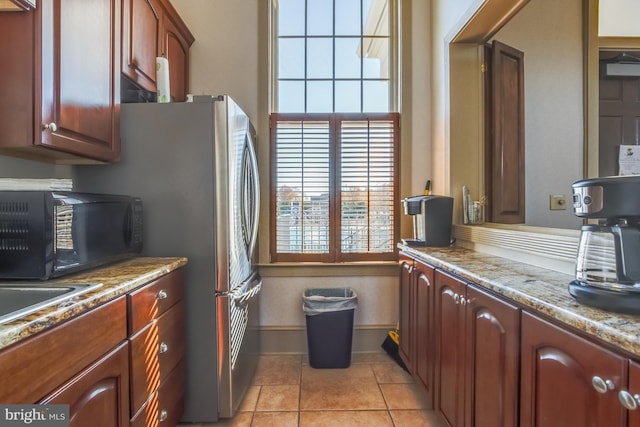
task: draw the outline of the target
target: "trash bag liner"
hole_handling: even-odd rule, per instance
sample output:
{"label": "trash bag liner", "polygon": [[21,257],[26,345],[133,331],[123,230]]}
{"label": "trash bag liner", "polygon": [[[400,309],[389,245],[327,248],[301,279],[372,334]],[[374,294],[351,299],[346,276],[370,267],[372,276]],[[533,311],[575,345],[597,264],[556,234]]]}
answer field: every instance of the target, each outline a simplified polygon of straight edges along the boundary
{"label": "trash bag liner", "polygon": [[306,316],[311,316],[318,315],[323,313],[350,310],[354,309],[357,305],[357,295],[351,288],[311,288],[305,290],[303,296],[303,310]]}

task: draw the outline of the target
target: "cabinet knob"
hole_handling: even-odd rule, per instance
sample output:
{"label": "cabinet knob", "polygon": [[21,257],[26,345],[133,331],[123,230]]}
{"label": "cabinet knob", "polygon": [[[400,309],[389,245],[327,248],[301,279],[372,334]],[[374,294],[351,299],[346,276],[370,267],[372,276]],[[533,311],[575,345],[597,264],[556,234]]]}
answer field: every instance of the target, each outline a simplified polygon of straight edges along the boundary
{"label": "cabinet knob", "polygon": [[629,410],[636,410],[640,404],[640,395],[637,394],[633,395],[626,390],[621,390],[618,394],[619,400],[623,407]]}
{"label": "cabinet knob", "polygon": [[605,380],[598,376],[594,376],[592,379],[592,385],[595,390],[600,393],[605,393],[611,390],[615,390],[615,384],[610,380]]}
{"label": "cabinet knob", "polygon": [[159,344],[159,348],[158,352],[159,354],[166,353],[169,349],[168,343],[162,342]]}
{"label": "cabinet knob", "polygon": [[50,122],[52,123],[44,124],[43,126],[45,130],[49,130],[53,132],[57,131],[57,126],[55,122]]}
{"label": "cabinet knob", "polygon": [[158,420],[161,422],[165,421],[168,417],[168,412],[166,409],[162,409],[159,413]]}
{"label": "cabinet knob", "polygon": [[167,298],[168,297],[168,293],[164,290],[160,290],[157,295],[157,300],[162,300]]}

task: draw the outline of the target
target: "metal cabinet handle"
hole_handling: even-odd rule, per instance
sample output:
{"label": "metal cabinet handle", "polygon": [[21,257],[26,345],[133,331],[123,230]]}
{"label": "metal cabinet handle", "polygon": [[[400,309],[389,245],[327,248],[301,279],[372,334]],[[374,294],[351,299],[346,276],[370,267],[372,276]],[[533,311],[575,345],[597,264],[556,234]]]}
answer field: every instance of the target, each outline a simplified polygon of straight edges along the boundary
{"label": "metal cabinet handle", "polygon": [[53,132],[57,131],[57,126],[55,122],[50,122],[52,123],[44,124],[43,126],[45,130],[49,130]]}
{"label": "metal cabinet handle", "polygon": [[618,394],[619,400],[622,406],[628,410],[636,410],[640,404],[640,395],[637,394],[633,395],[626,390],[621,390]]}
{"label": "metal cabinet handle", "polygon": [[468,303],[468,300],[463,296],[461,296],[460,300],[460,304],[464,306]]}
{"label": "metal cabinet handle", "polygon": [[610,380],[605,380],[598,376],[594,376],[592,379],[592,385],[594,389],[598,392],[603,394],[615,389],[615,384]]}
{"label": "metal cabinet handle", "polygon": [[166,353],[169,349],[169,347],[167,343],[166,342],[162,342],[159,344],[159,348],[158,353],[161,354]]}
{"label": "metal cabinet handle", "polygon": [[454,301],[456,305],[460,304],[460,295],[456,293],[454,295]]}
{"label": "metal cabinet handle", "polygon": [[160,422],[167,420],[168,416],[168,412],[166,409],[162,409],[159,414],[158,418]]}
{"label": "metal cabinet handle", "polygon": [[168,293],[164,290],[160,290],[157,295],[157,300],[162,300],[167,298],[168,297]]}

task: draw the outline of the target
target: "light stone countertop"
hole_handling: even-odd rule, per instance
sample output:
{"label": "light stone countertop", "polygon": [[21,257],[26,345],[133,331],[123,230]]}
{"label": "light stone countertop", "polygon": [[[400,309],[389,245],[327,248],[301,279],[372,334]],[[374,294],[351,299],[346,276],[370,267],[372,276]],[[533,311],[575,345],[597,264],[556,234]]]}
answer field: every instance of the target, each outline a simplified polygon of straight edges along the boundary
{"label": "light stone countertop", "polygon": [[412,247],[400,244],[400,250],[435,267],[483,287],[503,296],[534,312],[541,313],[623,350],[640,357],[640,316],[620,314],[601,310],[578,304],[568,291],[568,283],[575,278],[569,275],[500,257],[459,247],[440,248],[436,247]]}
{"label": "light stone countertop", "polygon": [[5,281],[14,283],[43,284],[41,285],[58,284],[99,283],[103,285],[54,305],[48,306],[40,310],[0,325],[0,350],[21,340],[37,333],[48,329],[64,321],[86,312],[95,307],[108,302],[187,264],[187,259],[179,257],[174,258],[162,257],[138,257],[56,279],[29,282]]}

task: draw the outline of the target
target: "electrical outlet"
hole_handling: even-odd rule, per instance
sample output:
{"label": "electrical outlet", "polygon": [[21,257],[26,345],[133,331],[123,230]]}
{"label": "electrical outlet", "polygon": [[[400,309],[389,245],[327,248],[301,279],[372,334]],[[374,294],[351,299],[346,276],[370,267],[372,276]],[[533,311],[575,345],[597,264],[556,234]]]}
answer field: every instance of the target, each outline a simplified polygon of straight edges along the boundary
{"label": "electrical outlet", "polygon": [[549,197],[549,209],[552,210],[566,210],[566,199],[565,195],[551,194]]}

